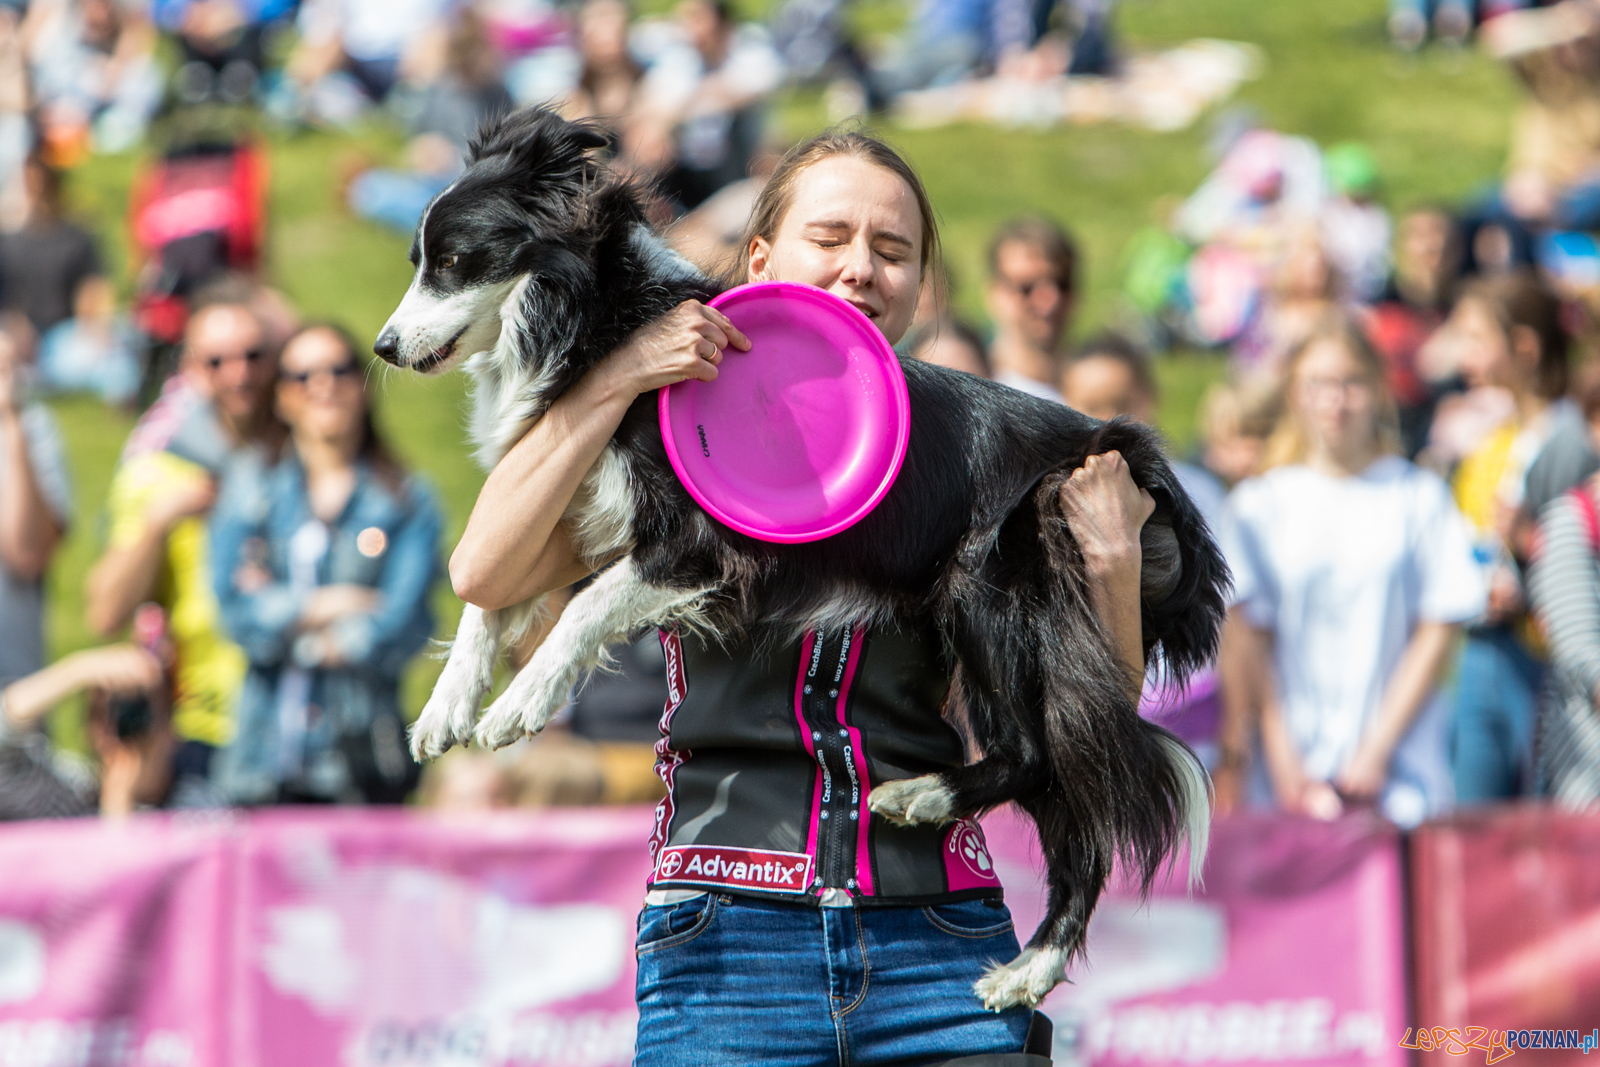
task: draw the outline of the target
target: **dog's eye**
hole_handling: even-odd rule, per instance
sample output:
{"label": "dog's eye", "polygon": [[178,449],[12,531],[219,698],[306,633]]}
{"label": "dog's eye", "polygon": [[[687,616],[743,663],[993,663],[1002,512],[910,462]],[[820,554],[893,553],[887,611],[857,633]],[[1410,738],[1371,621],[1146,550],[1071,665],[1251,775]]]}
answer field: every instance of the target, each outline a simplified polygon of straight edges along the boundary
{"label": "dog's eye", "polygon": [[457,262],[457,257],[454,255],[442,255],[436,261],[436,269],[441,270],[447,270],[453,268]]}

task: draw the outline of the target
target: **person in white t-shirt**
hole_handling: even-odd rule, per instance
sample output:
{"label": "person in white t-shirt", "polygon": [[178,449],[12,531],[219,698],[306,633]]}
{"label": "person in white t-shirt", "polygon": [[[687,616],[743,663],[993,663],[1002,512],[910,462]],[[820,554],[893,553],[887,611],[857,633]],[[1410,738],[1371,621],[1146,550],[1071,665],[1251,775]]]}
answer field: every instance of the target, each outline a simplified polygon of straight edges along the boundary
{"label": "person in white t-shirt", "polygon": [[1486,593],[1465,525],[1443,480],[1400,457],[1395,406],[1385,388],[1382,364],[1347,320],[1334,319],[1320,325],[1289,359],[1287,413],[1266,448],[1266,473],[1242,482],[1228,499],[1221,542],[1235,578],[1236,615],[1224,636],[1259,704],[1261,751],[1272,794],[1281,809],[1331,819],[1352,808],[1374,805],[1393,822],[1408,827],[1448,810],[1453,800],[1445,704],[1436,690],[1461,624],[1484,611]]}

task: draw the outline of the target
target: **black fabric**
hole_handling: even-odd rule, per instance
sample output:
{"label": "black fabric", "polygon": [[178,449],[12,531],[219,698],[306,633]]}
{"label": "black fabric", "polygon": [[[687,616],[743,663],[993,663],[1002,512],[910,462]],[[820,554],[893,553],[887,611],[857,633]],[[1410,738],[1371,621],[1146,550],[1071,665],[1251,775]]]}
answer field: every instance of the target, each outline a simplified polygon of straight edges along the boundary
{"label": "black fabric", "polygon": [[[870,814],[864,800],[874,785],[962,766],[964,750],[959,735],[941,714],[952,670],[933,631],[910,633],[889,629],[864,634],[847,692],[846,724],[859,732],[868,781],[855,783],[832,699],[850,652],[844,631],[818,634],[811,664],[800,663],[802,643],[763,655],[748,647],[725,649],[687,635],[681,636],[685,693],[670,719],[669,747],[685,760],[673,771],[668,847],[695,845],[805,853],[817,795],[818,762],[807,749],[796,712],[797,687],[811,665],[811,691],[799,694],[813,742],[829,764],[831,787],[822,791],[830,818],[819,821],[812,898],[821,887],[855,890],[859,818],[866,818],[874,894],[862,903],[924,902],[951,897],[942,853],[948,826],[901,827]],[[657,879],[658,889],[677,884]]]}
{"label": "black fabric", "polygon": [[40,334],[73,315],[73,303],[77,290],[84,280],[104,273],[95,241],[88,232],[70,222],[60,221],[46,226],[29,226],[17,232],[0,236],[0,308],[23,313]]}
{"label": "black fabric", "polygon": [[665,659],[657,633],[653,629],[629,644],[612,649],[616,669],[595,671],[580,685],[571,712],[571,729],[575,735],[596,741],[654,744],[659,738],[659,724],[667,693]]}
{"label": "black fabric", "polygon": [[84,816],[94,813],[94,805],[57,774],[51,762],[48,741],[42,735],[30,734],[0,739],[0,821]]}

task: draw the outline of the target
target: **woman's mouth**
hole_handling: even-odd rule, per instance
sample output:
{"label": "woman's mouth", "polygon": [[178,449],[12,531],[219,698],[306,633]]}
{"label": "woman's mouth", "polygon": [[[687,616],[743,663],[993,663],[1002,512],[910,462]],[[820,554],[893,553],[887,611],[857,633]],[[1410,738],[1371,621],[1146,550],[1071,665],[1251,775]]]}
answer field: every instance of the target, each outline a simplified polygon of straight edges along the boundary
{"label": "woman's mouth", "polygon": [[850,300],[849,303],[860,311],[870,320],[875,320],[879,314],[877,310],[864,302]]}

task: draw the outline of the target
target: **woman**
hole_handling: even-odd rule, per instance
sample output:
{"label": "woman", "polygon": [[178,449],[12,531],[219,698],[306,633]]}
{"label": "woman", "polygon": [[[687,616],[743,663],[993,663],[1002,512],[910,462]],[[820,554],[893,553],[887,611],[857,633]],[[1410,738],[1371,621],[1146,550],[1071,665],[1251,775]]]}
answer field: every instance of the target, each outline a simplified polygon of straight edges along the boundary
{"label": "woman", "polygon": [[1529,627],[1519,568],[1532,547],[1535,518],[1542,508],[1595,470],[1581,413],[1565,395],[1568,379],[1568,343],[1557,298],[1531,275],[1510,275],[1465,289],[1445,327],[1457,348],[1461,373],[1476,395],[1502,396],[1508,416],[1483,435],[1458,466],[1452,481],[1458,505],[1474,528],[1476,550],[1490,588],[1487,614],[1468,630],[1461,660],[1454,721],[1453,758],[1457,797],[1463,803],[1484,803],[1509,798],[1533,789],[1533,739],[1538,695],[1543,685],[1543,657]]}
{"label": "woman", "polygon": [[285,802],[398,803],[416,783],[418,771],[406,748],[397,692],[401,672],[433,631],[427,597],[436,574],[440,516],[430,489],[400,468],[375,431],[354,342],[339,327],[309,326],[293,336],[282,353],[277,408],[291,434],[284,458],[270,469],[247,465],[229,472],[211,521],[214,578],[225,624],[249,658],[249,671],[239,703],[237,732],[219,769],[224,788],[236,803]]}
{"label": "woman", "polygon": [[[1564,807],[1577,810],[1600,808],[1600,668],[1600,474],[1547,505],[1541,513],[1542,546],[1528,574],[1529,599],[1548,636],[1553,678],[1539,717],[1538,740],[1540,791]],[[1578,390],[1578,400],[1592,440],[1600,448],[1600,374],[1587,373]]]}
{"label": "woman", "polygon": [[1482,612],[1484,594],[1465,527],[1442,480],[1399,457],[1395,404],[1385,390],[1383,365],[1348,322],[1336,318],[1319,325],[1289,359],[1287,412],[1267,446],[1265,474],[1242,482],[1227,501],[1222,542],[1235,578],[1236,616],[1224,632],[1224,661],[1240,663],[1244,682],[1260,703],[1261,748],[1277,804],[1291,812],[1332,819],[1351,806],[1375,805],[1392,821],[1408,827],[1447,809],[1452,799],[1443,703],[1434,692],[1460,624]]}
{"label": "woman", "polygon": [[[1027,1010],[986,1013],[972,986],[991,963],[1012,960],[1018,945],[991,869],[956,869],[962,841],[985,857],[976,823],[906,829],[869,815],[864,796],[875,785],[961,764],[961,739],[940,717],[953,670],[927,620],[908,620],[901,628],[815,633],[793,646],[769,651],[709,645],[688,634],[666,633],[670,700],[658,753],[670,794],[659,810],[652,890],[638,922],[638,1065],[689,1064],[933,1062],[962,1055],[1018,1052],[1031,1018]],[[686,379],[714,380],[725,348],[749,343],[721,314],[691,301],[640,331],[553,405],[491,473],[450,565],[458,594],[486,608],[498,608],[561,587],[585,573],[560,518],[579,482],[639,394]],[[936,263],[937,240],[930,203],[917,176],[891,148],[859,134],[828,133],[792,150],[758,199],[744,243],[745,279],[805,282],[827,289],[861,310],[893,344],[912,322],[922,278]],[[1064,489],[1064,504],[1088,563],[1095,605],[1128,665],[1130,696],[1143,674],[1139,624],[1139,529],[1153,507],[1113,453],[1091,459]],[[814,721],[814,703],[837,719],[838,733]],[[805,674],[845,675],[849,678],[806,688]]]}

